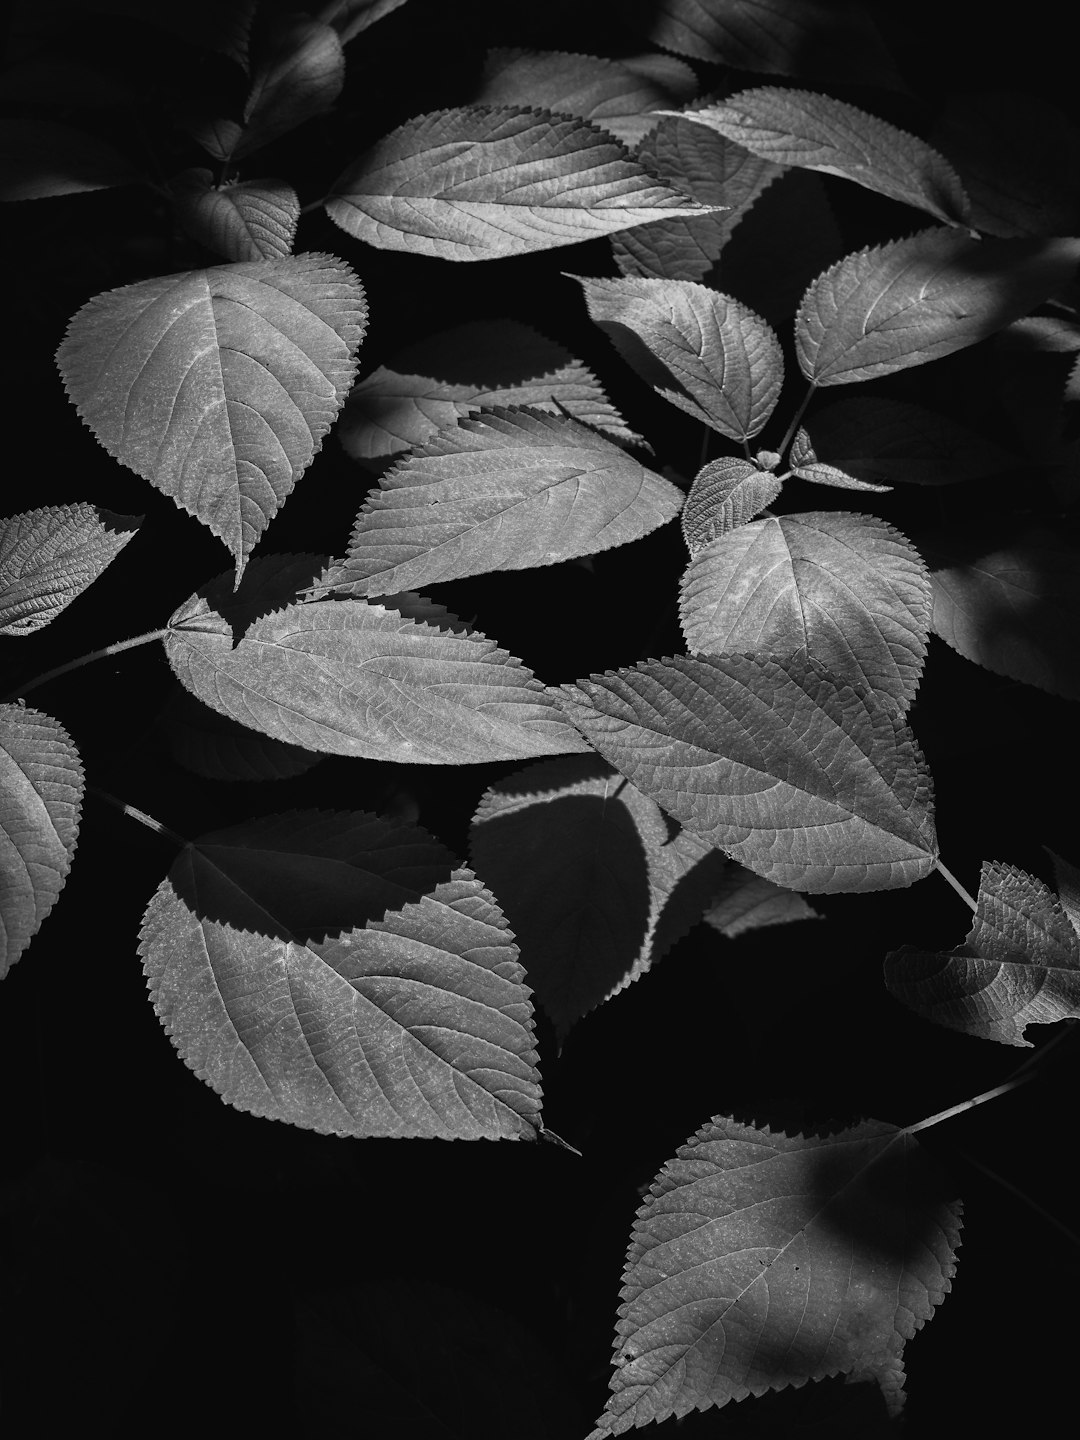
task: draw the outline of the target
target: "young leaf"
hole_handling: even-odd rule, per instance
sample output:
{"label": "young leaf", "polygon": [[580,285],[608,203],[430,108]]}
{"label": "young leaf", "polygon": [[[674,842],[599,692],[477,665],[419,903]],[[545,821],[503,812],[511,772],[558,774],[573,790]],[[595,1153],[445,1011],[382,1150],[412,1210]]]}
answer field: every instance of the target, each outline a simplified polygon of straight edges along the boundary
{"label": "young leaf", "polygon": [[616,445],[576,421],[527,409],[495,409],[440,432],[397,464],[380,480],[380,489],[367,499],[358,514],[344,562],[328,576],[326,584],[342,593],[377,595],[496,570],[514,570],[555,563],[635,541],[676,516],[682,504],[681,491]]}
{"label": "young leaf", "polygon": [[599,1440],[646,1424],[836,1374],[877,1381],[894,1416],[903,1407],[903,1346],[934,1313],[951,1287],[960,1230],[960,1206],[916,1138],[874,1119],[828,1135],[790,1135],[716,1115],[683,1145],[659,1173],[636,1216],[623,1276],[610,1399],[589,1440]]}
{"label": "young leaf", "polygon": [[726,534],[694,553],[681,583],[680,618],[688,647],[692,652],[727,653],[748,651],[792,654],[801,650],[843,680],[888,696],[905,712],[915,695],[923,665],[931,617],[931,587],[925,565],[908,539],[877,517],[847,512],[808,512],[755,520]]}
{"label": "young leaf", "polygon": [[933,591],[933,630],[958,652],[984,668],[1071,699],[1080,699],[1080,553],[1068,535],[1035,522],[1017,524],[1010,521],[1006,528],[970,528],[964,532],[919,538],[919,548],[930,568]]}
{"label": "young leaf", "polygon": [[286,182],[274,179],[246,181],[217,188],[210,170],[197,168],[182,172],[169,183],[177,218],[188,234],[200,244],[231,261],[253,261],[286,257],[291,253],[300,213],[299,198]]}
{"label": "young leaf", "polygon": [[713,902],[702,918],[706,924],[717,930],[728,939],[733,939],[752,930],[809,919],[823,918],[797,893],[780,887],[738,865],[729,865],[713,897]]}
{"label": "young leaf", "polygon": [[104,571],[137,531],[143,517],[120,516],[84,501],[72,505],[44,507],[0,520],[0,635],[28,635],[52,621]]}
{"label": "young leaf", "polygon": [[977,240],[948,229],[931,229],[898,241],[850,255],[819,276],[806,293],[796,319],[796,351],[803,374],[815,385],[835,385],[870,379],[934,360],[982,340],[1040,304],[1070,280],[1080,259],[1080,239],[1022,240]]}
{"label": "young leaf", "polygon": [[807,431],[800,426],[793,439],[789,454],[792,475],[809,482],[847,489],[880,492],[887,492],[893,487],[865,482],[854,477],[838,467],[819,461]]}
{"label": "young leaf", "polygon": [[257,150],[311,118],[331,108],[341,91],[345,77],[345,59],[338,31],[303,14],[277,17],[265,35],[263,48],[254,71],[252,87],[244,109],[244,128],[229,156],[234,160]]}
{"label": "young leaf", "polygon": [[486,791],[472,822],[470,849],[471,866],[495,894],[519,944],[529,983],[562,1037],[579,1018],[645,973],[700,918],[728,867],[722,854],[686,831],[676,831],[657,806],[596,755],[537,762],[496,783]]}
{"label": "young leaf", "polygon": [[762,470],[750,462],[734,457],[722,457],[704,466],[694,480],[685,502],[681,520],[684,538],[692,556],[715,540],[737,527],[745,525],[777,499],[782,489],[782,482],[771,472]]}
{"label": "young leaf", "polygon": [[885,964],[885,983],[893,996],[932,1022],[964,1033],[1010,1045],[1031,1047],[1023,1035],[1028,1024],[1050,1024],[1063,1019],[1080,1018],[1080,937],[1054,893],[1039,880],[1014,867],[996,862],[983,862],[975,919],[965,943],[946,954],[935,954],[906,945],[888,955]]}
{"label": "young leaf", "polygon": [[368,814],[297,812],[264,818],[204,837],[186,847],[146,908],[139,947],[155,1011],[186,1064],[228,1103],[250,1113],[337,1135],[448,1138],[534,1138],[539,1124],[540,1094],[530,1001],[511,933],[488,891],[422,829],[395,825]]}
{"label": "young leaf", "polygon": [[930,776],[923,759],[895,704],[838,681],[806,658],[729,655],[655,660],[563,687],[565,710],[596,750],[683,825],[758,874],[788,888],[816,893],[905,887],[929,873],[937,854]]}
{"label": "young leaf", "polygon": [[757,434],[767,424],[783,384],[783,358],[779,341],[765,321],[741,303],[695,282],[630,278],[604,279],[575,277],[583,287],[590,316],[640,376],[666,400],[728,437],[743,442]]}
{"label": "young leaf", "polygon": [[0,201],[22,201],[78,193],[136,183],[143,178],[132,163],[105,141],[79,128],[49,120],[3,117],[0,125]]}
{"label": "young leaf", "polygon": [[73,317],[56,360],[79,415],[110,454],[148,480],[220,537],[235,557],[238,580],[256,542],[314,456],[346,396],[355,372],[355,353],[365,331],[367,310],[363,289],[351,269],[337,257],[310,253],[281,259],[241,263],[146,280],[94,297]]}
{"label": "young leaf", "polygon": [[648,172],[613,136],[583,120],[524,108],[464,107],[419,117],[396,129],[346,169],[334,183],[326,208],[331,218],[352,236],[375,246],[459,261],[492,259],[577,243],[658,218],[702,214],[712,208],[686,198]]}
{"label": "young leaf", "polygon": [[564,348],[527,325],[508,319],[468,323],[433,335],[395,354],[390,366],[381,366],[355,385],[348,398],[335,433],[347,453],[357,459],[373,459],[426,443],[435,433],[476,410],[498,406],[529,406],[555,413],[567,411],[575,418],[626,442],[638,439],[606,396],[594,374]]}
{"label": "young leaf", "polygon": [[[187,690],[219,712],[269,736],[314,751],[409,763],[462,764],[585,750],[553,696],[522,663],[476,631],[444,629],[385,606],[354,599],[327,599],[261,612],[247,624],[247,610],[231,608],[225,577],[220,577],[184,603],[171,618],[165,648],[170,665]],[[248,604],[241,586],[241,606]]]}
{"label": "young leaf", "polygon": [[849,179],[875,192],[924,211],[951,225],[965,225],[970,204],[959,178],[946,159],[925,142],[868,113],[826,95],[769,87],[742,91],[719,103],[685,114],[686,119],[715,130],[729,140],[777,165],[796,166]]}
{"label": "young leaf", "polygon": [[48,715],[19,704],[0,704],[0,979],[15,964],[52,909],[65,882],[76,847],[84,783],[82,765],[77,750],[64,728]]}

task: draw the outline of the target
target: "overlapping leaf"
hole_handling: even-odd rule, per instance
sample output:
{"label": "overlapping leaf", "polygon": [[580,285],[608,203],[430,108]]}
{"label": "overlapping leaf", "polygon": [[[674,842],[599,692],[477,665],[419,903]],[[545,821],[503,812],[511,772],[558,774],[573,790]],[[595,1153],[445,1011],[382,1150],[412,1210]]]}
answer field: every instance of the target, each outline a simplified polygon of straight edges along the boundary
{"label": "overlapping leaf", "polygon": [[839,682],[810,659],[732,655],[675,658],[650,662],[562,687],[566,711],[596,750],[683,825],[758,874],[790,889],[815,892],[853,891],[904,887],[927,875],[937,854],[930,778],[926,765],[894,702]]}
{"label": "overlapping leaf", "polygon": [[871,379],[945,356],[980,341],[1036,307],[1069,281],[1080,261],[1080,239],[1022,240],[977,240],[943,227],[849,255],[821,275],[807,290],[796,319],[796,351],[802,372],[814,385],[835,385]]}
{"label": "overlapping leaf", "polygon": [[740,302],[695,282],[636,278],[604,279],[576,277],[583,288],[590,316],[642,378],[666,400],[728,437],[742,442],[759,433],[771,415],[783,384],[783,358],[779,341],[768,324]]}
{"label": "overlapping leaf", "polygon": [[854,477],[838,466],[820,460],[806,430],[800,427],[796,432],[790,448],[789,459],[792,475],[809,482],[838,488],[879,492],[888,492],[892,487],[864,481]]}
{"label": "overlapping leaf", "polygon": [[106,141],[79,128],[49,120],[3,117],[0,125],[0,201],[30,200],[77,193],[135,183],[143,178],[133,164]]}
{"label": "overlapping leaf", "polygon": [[792,654],[801,650],[843,680],[865,686],[894,700],[903,712],[911,704],[921,675],[931,617],[931,587],[925,565],[911,543],[889,524],[873,516],[848,512],[809,512],[755,520],[721,537],[694,553],[681,584],[679,615],[689,650],[715,654],[748,651]]}
{"label": "overlapping leaf", "polygon": [[721,853],[696,836],[673,829],[658,807],[596,755],[538,762],[494,784],[485,794],[471,824],[470,857],[474,870],[494,892],[517,938],[529,983],[562,1035],[583,1015],[645,973],[685,931],[698,921],[729,867]]}
{"label": "overlapping leaf", "polygon": [[156,728],[172,760],[186,770],[213,780],[229,782],[266,781],[289,778],[305,773],[321,761],[321,755],[261,734],[212,709],[178,686],[176,692],[157,719]]}
{"label": "overlapping leaf", "polygon": [[738,865],[728,865],[713,896],[711,905],[702,918],[704,922],[731,940],[757,929],[809,919],[823,918],[797,893],[780,887]]}
{"label": "overlapping leaf", "polygon": [[291,253],[300,213],[299,199],[290,184],[274,179],[246,181],[219,187],[214,184],[211,171],[197,168],[185,171],[172,180],[170,187],[178,220],[188,234],[202,245],[231,261],[253,261],[286,257]]}
{"label": "overlapping leaf", "polygon": [[324,19],[338,31],[343,44],[353,39],[378,21],[402,6],[407,0],[339,0],[332,10],[329,6],[323,6],[321,13]]}
{"label": "overlapping leaf", "polygon": [[954,1030],[1006,1044],[1031,1047],[1024,1035],[1027,1026],[1080,1018],[1080,933],[1053,892],[1039,880],[1014,867],[996,862],[983,862],[976,913],[966,942],[948,953],[932,953],[907,945],[889,955],[884,968],[889,992],[925,1018]]}
{"label": "overlapping leaf", "polygon": [[736,457],[721,457],[703,467],[694,480],[685,502],[681,521],[685,541],[692,555],[738,526],[745,525],[777,499],[783,483],[771,472]]}
{"label": "overlapping leaf", "polygon": [[686,114],[687,120],[714,129],[731,141],[777,165],[796,166],[846,178],[873,191],[925,211],[948,224],[963,225],[967,219],[969,203],[962,184],[949,162],[926,142],[854,106],[822,94],[770,87],[742,91],[721,102]]}
{"label": "overlapping leaf", "polygon": [[155,1010],[187,1065],[229,1103],[253,1114],[339,1135],[459,1138],[534,1138],[539,1125],[540,1093],[530,1002],[510,930],[487,889],[424,831],[365,814],[297,812],[271,816],[205,837],[184,849],[144,914],[140,950]]}
{"label": "overlapping leaf", "polygon": [[143,517],[120,516],[84,501],[71,505],[45,507],[0,519],[0,635],[27,635],[51,622],[105,570],[136,532]]}
{"label": "overlapping leaf", "polygon": [[364,290],[350,268],[336,257],[308,252],[300,256],[222,266],[142,281],[95,297],[74,316],[57,355],[58,366],[81,417],[112,456],[143,476],[220,537],[234,556],[239,578],[249,553],[314,456],[346,396],[355,372],[355,354],[367,325]]}
{"label": "overlapping leaf", "polygon": [[15,964],[53,907],[66,880],[77,842],[84,782],[82,766],[77,749],[62,726],[50,716],[22,705],[0,704],[0,979]]}
{"label": "overlapping leaf", "polygon": [[960,1229],[960,1206],[916,1138],[883,1122],[869,1120],[834,1134],[792,1136],[715,1115],[662,1168],[636,1216],[623,1277],[610,1398],[589,1440],[625,1433],[635,1427],[833,1375],[877,1381],[894,1416],[903,1405],[904,1345],[931,1316],[951,1288]]}
{"label": "overlapping leaf", "polygon": [[441,431],[398,463],[380,481],[381,489],[368,498],[359,512],[344,561],[325,580],[341,593],[378,595],[494,570],[530,569],[635,541],[676,516],[683,498],[677,488],[616,445],[574,420],[527,409],[495,409]]}
{"label": "overlapping leaf", "polygon": [[688,199],[647,171],[615,137],[583,120],[525,108],[466,107],[418,117],[395,130],[345,170],[334,183],[326,208],[332,219],[354,237],[379,247],[461,261],[491,259],[576,243],[655,219],[704,213],[710,208]]}

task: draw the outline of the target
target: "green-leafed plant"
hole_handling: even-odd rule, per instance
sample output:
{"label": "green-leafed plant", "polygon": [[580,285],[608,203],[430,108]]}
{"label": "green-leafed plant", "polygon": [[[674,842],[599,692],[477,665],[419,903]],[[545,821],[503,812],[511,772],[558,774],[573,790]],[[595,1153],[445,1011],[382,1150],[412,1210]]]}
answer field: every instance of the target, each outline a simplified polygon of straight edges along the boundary
{"label": "green-leafed plant", "polygon": [[[590,1026],[692,931],[735,967],[747,932],[816,916],[805,898],[950,884],[975,913],[971,928],[868,955],[918,1048],[932,1023],[1002,1045],[1032,1045],[1025,1031],[1080,1015],[1080,870],[1053,853],[1053,886],[1013,862],[1045,837],[1019,834],[1011,857],[940,853],[934,806],[957,810],[947,764],[933,776],[919,739],[926,662],[945,647],[1062,716],[1080,701],[1078,459],[1069,410],[1079,389],[1078,196],[997,144],[990,107],[913,94],[859,6],[700,0],[626,7],[605,54],[492,43],[473,69],[444,75],[434,108],[404,80],[395,112],[365,89],[433,10],[380,0],[248,4],[89,10],[154,56],[162,38],[206,56],[201,81],[157,94],[130,63],[123,80],[138,94],[139,133],[105,102],[32,93],[34,73],[116,87],[93,48],[76,55],[25,15],[16,30],[0,127],[8,217],[58,205],[75,225],[83,191],[146,196],[143,224],[175,261],[157,273],[133,250],[127,272],[72,313],[55,359],[71,405],[102,449],[217,537],[229,556],[224,574],[191,569],[190,597],[173,610],[140,590],[153,630],[35,669],[39,633],[137,541],[178,554],[192,530],[158,502],[150,520],[112,513],[71,475],[68,499],[40,505],[28,476],[0,527],[0,626],[13,672],[0,713],[2,973],[22,957],[78,866],[83,795],[97,783],[79,731],[95,693],[75,680],[23,698],[88,661],[160,644],[176,685],[165,711],[147,710],[162,805],[189,771],[198,795],[236,781],[290,784],[294,804],[259,804],[189,840],[110,783],[110,800],[179,847],[145,906],[138,947],[154,1011],[186,1066],[239,1112],[350,1139],[545,1139],[568,1184],[590,1141],[567,1096],[557,1136],[544,1122],[540,1078],[589,1048]],[[903,1406],[904,1347],[951,1290],[961,1229],[958,1188],[918,1136],[931,1125],[1042,1073],[1045,1046],[1017,1072],[931,1118],[823,1113],[810,1089],[794,1122],[766,1085],[736,1116],[707,1094],[685,1093],[676,1128],[692,1136],[643,1187],[623,1275],[609,1396],[591,1440],[831,1376],[876,1382],[883,1426]],[[556,619],[565,585],[602,579],[618,546],[629,556],[580,679]],[[353,529],[293,540],[285,503],[324,469],[338,504],[351,472]],[[492,304],[471,315],[430,306],[464,271],[489,275]],[[423,827],[443,776],[452,785],[468,858]],[[828,931],[845,902],[824,900],[826,923],[789,930],[827,975]],[[972,716],[933,709],[936,751],[960,750]],[[321,757],[345,757],[373,782],[318,784]],[[774,1004],[768,973],[744,977],[750,1010]],[[395,324],[410,286],[427,296],[421,323]],[[4,990],[12,1010],[49,927]],[[945,863],[981,876],[971,896]],[[1010,760],[994,783],[1020,783]]]}

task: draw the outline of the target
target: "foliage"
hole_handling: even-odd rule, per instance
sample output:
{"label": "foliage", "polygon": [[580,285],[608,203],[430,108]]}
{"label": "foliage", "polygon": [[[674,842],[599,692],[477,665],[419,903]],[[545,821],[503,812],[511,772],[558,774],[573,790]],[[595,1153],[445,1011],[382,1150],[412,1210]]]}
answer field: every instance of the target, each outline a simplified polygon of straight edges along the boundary
{"label": "foliage", "polygon": [[[140,1307],[167,1308],[181,1368],[201,1361],[206,1308],[150,1302],[153,1281],[244,1290],[242,1324],[210,1337],[249,1374],[226,1418],[323,1434],[585,1437],[656,1423],[688,1433],[875,1434],[944,1414],[957,1344],[1000,1347],[977,1303],[908,1345],[951,1293],[992,1294],[999,1318],[1031,1303],[998,1251],[996,1226],[1032,1232],[1025,1267],[1077,1238],[1041,1204],[1055,1177],[993,1124],[952,1117],[1060,1068],[1080,1005],[1080,878],[1074,829],[1080,610],[1075,358],[1080,351],[1080,193],[1048,171],[1073,122],[1043,98],[1020,164],[992,120],[1026,93],[986,98],[926,80],[894,16],[878,29],[861,6],[727,0],[552,7],[548,19],[410,0],[251,1],[145,8],[118,0],[67,0],[62,28],[22,7],[0,79],[0,153],[24,364],[6,421],[18,461],[0,534],[0,631],[13,675],[0,706],[0,967],[13,1037],[30,1034],[32,1077],[13,1070],[21,1177],[5,1190],[10,1234],[77,1216],[107,1226],[118,1349],[146,1370]],[[39,1253],[16,1267],[23,1382],[50,1343],[34,1328]],[[1046,1084],[1009,1102],[1046,1146],[1071,1116]],[[196,1391],[167,1422],[191,1434],[211,1393]],[[431,1138],[547,1141],[523,1146],[425,1147]],[[1025,1399],[994,1376],[993,1417]],[[265,1309],[280,1292],[274,1355],[266,1362]],[[1013,1046],[1037,1046],[1019,1071],[1000,1060]],[[986,1162],[951,1144],[963,1123]],[[975,917],[957,946],[959,893]]]}

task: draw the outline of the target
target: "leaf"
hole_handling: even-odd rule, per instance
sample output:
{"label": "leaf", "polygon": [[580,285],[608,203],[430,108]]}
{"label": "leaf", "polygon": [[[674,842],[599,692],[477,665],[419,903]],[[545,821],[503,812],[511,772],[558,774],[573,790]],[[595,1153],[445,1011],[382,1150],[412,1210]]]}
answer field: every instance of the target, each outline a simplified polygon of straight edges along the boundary
{"label": "leaf", "polygon": [[353,386],[335,433],[347,453],[357,459],[373,459],[426,443],[438,431],[477,410],[503,405],[529,406],[557,413],[566,410],[575,418],[625,441],[638,440],[607,397],[593,373],[567,350],[521,322],[505,319],[470,323],[437,333],[395,354],[390,366],[381,366]]}
{"label": "leaf", "polygon": [[563,687],[564,709],[595,749],[685,827],[758,874],[788,888],[815,893],[906,887],[930,872],[937,854],[930,776],[917,745],[894,704],[838,681],[809,659],[730,655],[657,659]]}
{"label": "leaf", "polygon": [[252,153],[334,105],[345,82],[345,59],[340,36],[331,26],[302,15],[276,17],[264,35],[244,113],[244,128],[229,156],[235,160]]}
{"label": "leaf", "polygon": [[1008,864],[983,862],[976,913],[966,942],[947,954],[936,954],[906,945],[888,955],[885,964],[885,981],[890,994],[930,1021],[975,1036],[1015,1046],[1032,1047],[1024,1037],[1026,1026],[1080,1018],[1080,937],[1054,893],[1039,880]]}
{"label": "leaf", "polygon": [[522,108],[467,107],[433,113],[406,122],[354,162],[335,180],[326,208],[331,218],[351,235],[377,247],[456,260],[481,260],[526,253],[584,241],[657,218],[702,214],[709,208],[681,195],[645,170],[614,137],[583,120]]}
{"label": "leaf", "polygon": [[[915,404],[870,396],[839,400],[814,413],[801,433],[812,447],[816,465],[833,466],[871,488],[879,488],[874,482],[938,485],[955,483],[1016,468],[1022,461],[997,443],[947,417]],[[797,452],[793,445],[792,464]]]}
{"label": "leaf", "polygon": [[258,733],[211,709],[179,687],[157,720],[157,726],[171,759],[183,768],[203,777],[224,782],[256,782],[289,778],[305,773],[321,761],[321,755]]}
{"label": "leaf", "polygon": [[1080,258],[1080,239],[1024,240],[976,240],[949,229],[933,229],[848,256],[821,275],[808,289],[796,318],[796,351],[803,374],[815,385],[835,385],[870,379],[933,360],[979,342],[1037,306],[1070,280]]}
{"label": "leaf", "polygon": [[765,321],[737,301],[694,282],[632,278],[610,279],[574,277],[582,285],[591,319],[599,326],[641,377],[665,399],[727,437],[743,442],[761,431],[773,411],[783,383],[783,357],[779,341]]}
{"label": "leaf", "polygon": [[[213,709],[269,736],[314,751],[409,763],[463,764],[581,751],[585,747],[563,715],[554,695],[520,662],[475,630],[440,628],[379,604],[354,599],[322,600],[262,610],[250,621],[246,576],[234,602],[226,577],[218,577],[181,606],[171,618],[164,646],[170,665],[187,690]],[[256,585],[260,564],[253,562]]]}
{"label": "leaf", "polygon": [[481,83],[471,102],[488,107],[524,106],[578,116],[610,132],[630,147],[659,122],[653,112],[667,105],[681,105],[695,95],[698,83],[692,68],[671,56],[651,55],[616,61],[591,55],[498,48],[488,51]]}
{"label": "leaf", "polygon": [[715,1115],[660,1170],[636,1216],[624,1271],[610,1399],[589,1440],[623,1433],[635,1427],[837,1374],[877,1382],[894,1417],[903,1405],[903,1346],[932,1315],[951,1288],[960,1229],[960,1204],[950,1196],[933,1160],[911,1135],[873,1119],[830,1135],[790,1135]]}
{"label": "leaf", "polygon": [[1057,899],[1074,929],[1080,936],[1080,870],[1052,851],[1048,850],[1054,869],[1054,875],[1058,893]]}
{"label": "leaf", "polygon": [[962,184],[949,162],[926,142],[858,108],[825,95],[773,87],[743,90],[719,103],[685,114],[690,121],[716,130],[726,138],[774,164],[804,168],[844,178],[897,201],[925,211],[950,225],[966,225],[970,206]]}
{"label": "leaf", "polygon": [[497,570],[515,570],[551,564],[630,543],[675,517],[683,500],[677,488],[616,445],[576,421],[527,409],[495,408],[440,432],[399,462],[380,481],[380,489],[367,498],[357,517],[345,559],[325,582],[334,589],[355,594],[381,594]]}
{"label": "leaf", "polygon": [[730,865],[721,880],[711,906],[702,917],[703,921],[730,940],[757,929],[809,919],[824,919],[797,893],[779,886],[736,865]]}
{"label": "leaf", "polygon": [[84,783],[83,770],[78,751],[63,727],[48,715],[20,704],[0,704],[0,979],[16,963],[52,909],[65,882],[76,847]]}
{"label": "leaf", "polygon": [[144,517],[122,516],[83,501],[72,505],[43,507],[0,520],[0,635],[27,635],[50,623],[100,575],[134,535]]}
{"label": "leaf", "polygon": [[329,6],[323,6],[321,13],[325,19],[337,29],[343,44],[347,43],[379,20],[401,7],[406,0],[339,0],[332,12]]}
{"label": "leaf", "polygon": [[802,650],[840,679],[888,696],[905,712],[915,695],[924,662],[931,617],[931,588],[926,569],[917,551],[901,533],[877,517],[847,512],[806,512],[756,520],[726,534],[695,553],[680,583],[680,618],[689,650],[716,654],[749,651],[793,654]]}
{"label": "leaf", "polygon": [[177,218],[187,233],[200,244],[231,261],[253,261],[288,257],[291,253],[300,213],[299,200],[294,190],[285,182],[273,179],[239,182],[219,188],[214,185],[212,173],[206,169],[190,169],[175,177],[170,184]]}
{"label": "leaf", "polygon": [[746,524],[779,497],[783,483],[773,474],[747,461],[732,457],[721,457],[703,467],[696,477],[687,496],[682,515],[683,536],[692,556],[716,539],[735,528]]}
{"label": "leaf", "polygon": [[146,280],[94,297],[75,314],[57,354],[57,363],[77,412],[111,456],[141,475],[221,538],[234,557],[239,580],[250,552],[318,450],[350,388],[368,314],[363,289],[350,268],[337,257],[310,253],[281,259],[241,263]]}
{"label": "leaf", "polygon": [[0,201],[22,201],[79,193],[141,182],[143,177],[130,161],[106,141],[79,128],[50,120],[2,117],[0,126]]}
{"label": "leaf", "polygon": [[934,632],[965,657],[991,671],[1075,700],[1080,698],[1080,554],[1069,534],[1037,523],[1008,521],[1005,526],[969,526],[965,531],[919,537],[918,545],[931,571]]}
{"label": "leaf", "polygon": [[639,978],[699,919],[728,867],[722,854],[687,832],[674,832],[659,808],[596,755],[537,762],[495,783],[485,792],[472,822],[469,858],[474,869],[493,890],[519,944],[529,982],[562,1038],[579,1018]]}
{"label": "leaf", "polygon": [[484,886],[424,831],[361,813],[310,811],[266,817],[209,835],[184,849],[145,912],[139,947],[155,1011],[186,1064],[227,1102],[246,1112],[337,1135],[445,1138],[534,1138],[539,1124],[540,1092],[529,995],[506,922]]}
{"label": "leaf", "polygon": [[893,487],[869,483],[855,478],[836,466],[820,462],[805,429],[800,427],[796,432],[790,448],[789,461],[793,475],[809,482],[845,489],[881,492],[887,492]]}

